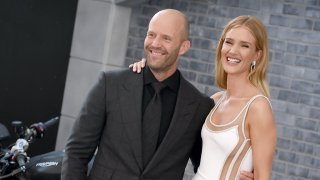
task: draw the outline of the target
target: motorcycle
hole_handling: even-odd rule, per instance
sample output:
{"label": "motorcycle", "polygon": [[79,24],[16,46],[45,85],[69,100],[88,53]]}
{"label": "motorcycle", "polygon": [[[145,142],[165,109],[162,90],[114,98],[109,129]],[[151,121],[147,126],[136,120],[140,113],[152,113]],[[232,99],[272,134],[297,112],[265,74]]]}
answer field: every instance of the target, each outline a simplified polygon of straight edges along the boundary
{"label": "motorcycle", "polygon": [[43,138],[45,133],[48,128],[55,124],[59,121],[59,116],[51,119],[44,123],[40,122],[32,125],[29,128],[23,127],[21,122],[17,121],[12,122],[13,127],[15,132],[18,136],[16,142],[6,148],[2,147],[2,141],[6,139],[10,136],[8,130],[5,126],[0,123],[0,180],[4,179],[19,180],[44,180],[42,179],[51,180],[60,180],[61,168],[62,161],[64,153],[63,151],[55,151],[36,156],[30,158],[27,154],[27,150],[30,144],[37,139]]}

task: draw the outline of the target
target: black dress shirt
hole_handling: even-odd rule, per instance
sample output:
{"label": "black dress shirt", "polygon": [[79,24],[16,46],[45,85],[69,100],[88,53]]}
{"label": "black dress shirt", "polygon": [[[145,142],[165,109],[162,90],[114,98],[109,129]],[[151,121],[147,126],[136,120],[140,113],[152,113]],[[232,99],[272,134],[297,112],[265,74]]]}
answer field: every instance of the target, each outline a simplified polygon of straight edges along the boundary
{"label": "black dress shirt", "polygon": [[[169,127],[174,111],[178,92],[180,83],[180,72],[177,70],[173,75],[161,82],[167,86],[161,91],[162,113],[160,125],[160,127],[158,139],[157,148],[162,141]],[[152,86],[151,85],[152,82],[156,82],[158,81],[154,76],[148,67],[146,66],[147,67],[143,69],[143,78],[144,84],[143,91],[142,114],[144,114],[144,112],[148,104],[152,98],[155,92]]]}

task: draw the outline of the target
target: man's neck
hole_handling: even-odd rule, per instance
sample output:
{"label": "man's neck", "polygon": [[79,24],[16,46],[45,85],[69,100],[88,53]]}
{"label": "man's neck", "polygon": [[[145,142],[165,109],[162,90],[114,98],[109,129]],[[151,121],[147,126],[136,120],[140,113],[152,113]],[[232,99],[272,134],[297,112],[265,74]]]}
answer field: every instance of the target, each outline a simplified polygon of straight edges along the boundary
{"label": "man's neck", "polygon": [[178,69],[174,69],[167,71],[161,71],[157,72],[159,71],[155,71],[151,69],[150,70],[156,79],[160,82],[161,82],[173,75],[177,70]]}

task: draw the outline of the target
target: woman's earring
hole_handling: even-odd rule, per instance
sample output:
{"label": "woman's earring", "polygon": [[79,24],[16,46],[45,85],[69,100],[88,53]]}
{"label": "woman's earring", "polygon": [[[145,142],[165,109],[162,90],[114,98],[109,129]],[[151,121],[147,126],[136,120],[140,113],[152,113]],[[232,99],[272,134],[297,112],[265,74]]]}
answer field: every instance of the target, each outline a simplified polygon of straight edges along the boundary
{"label": "woman's earring", "polygon": [[251,66],[250,65],[251,72],[255,70],[256,66],[256,61],[254,61],[256,60],[252,61]]}

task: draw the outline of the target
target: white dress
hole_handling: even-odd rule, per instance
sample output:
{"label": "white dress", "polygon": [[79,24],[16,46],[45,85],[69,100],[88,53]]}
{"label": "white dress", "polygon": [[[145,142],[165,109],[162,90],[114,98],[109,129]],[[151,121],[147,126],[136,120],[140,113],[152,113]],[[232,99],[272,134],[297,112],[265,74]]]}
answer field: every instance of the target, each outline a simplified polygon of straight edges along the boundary
{"label": "white dress", "polygon": [[265,97],[269,102],[268,98],[262,95],[258,95],[251,98],[246,104],[235,118],[230,122],[226,124],[221,125],[217,125],[213,123],[211,119],[213,114],[217,108],[221,103],[225,95],[225,93],[219,100],[209,114],[202,128],[201,134],[203,142],[202,152],[200,165],[196,174],[193,178],[193,180],[230,180],[239,179],[239,173],[243,170],[252,172],[253,168],[252,152],[250,139],[246,136],[244,132],[246,115],[250,105],[257,97]]}

